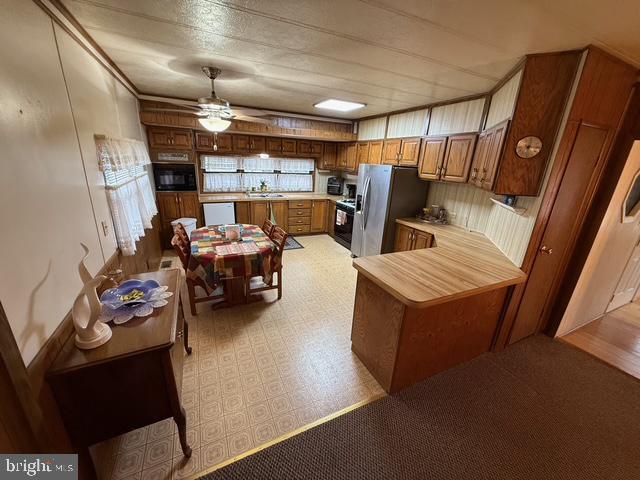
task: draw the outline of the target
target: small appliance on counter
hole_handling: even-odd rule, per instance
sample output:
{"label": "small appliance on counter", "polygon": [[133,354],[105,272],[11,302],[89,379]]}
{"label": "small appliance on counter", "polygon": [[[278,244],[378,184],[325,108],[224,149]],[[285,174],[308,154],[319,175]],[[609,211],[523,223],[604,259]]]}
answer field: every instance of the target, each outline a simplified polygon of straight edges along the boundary
{"label": "small appliance on counter", "polygon": [[448,213],[446,209],[438,205],[434,205],[422,209],[422,214],[418,215],[419,219],[427,223],[444,225],[448,224]]}
{"label": "small appliance on counter", "polygon": [[332,195],[343,195],[343,179],[336,177],[329,177],[327,183],[327,194]]}
{"label": "small appliance on counter", "polygon": [[347,192],[347,197],[350,198],[355,198],[356,194],[356,185],[354,184],[346,184]]}

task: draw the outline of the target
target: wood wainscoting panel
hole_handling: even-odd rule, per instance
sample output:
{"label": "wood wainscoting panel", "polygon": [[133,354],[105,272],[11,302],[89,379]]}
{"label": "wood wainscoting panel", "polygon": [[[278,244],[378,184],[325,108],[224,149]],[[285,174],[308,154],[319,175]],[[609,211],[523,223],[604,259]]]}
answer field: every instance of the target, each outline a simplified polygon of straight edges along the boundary
{"label": "wood wainscoting panel", "polygon": [[403,304],[363,275],[359,273],[357,283],[353,323],[351,335],[352,349],[367,367],[374,377],[386,391],[390,391],[397,353],[398,341],[402,324],[405,308]]}
{"label": "wood wainscoting panel", "polygon": [[397,350],[397,359],[390,392],[395,392],[425,379],[430,376],[476,357],[481,354],[490,351],[500,318],[505,298],[508,288],[501,288],[467,298],[422,309],[407,308]]}

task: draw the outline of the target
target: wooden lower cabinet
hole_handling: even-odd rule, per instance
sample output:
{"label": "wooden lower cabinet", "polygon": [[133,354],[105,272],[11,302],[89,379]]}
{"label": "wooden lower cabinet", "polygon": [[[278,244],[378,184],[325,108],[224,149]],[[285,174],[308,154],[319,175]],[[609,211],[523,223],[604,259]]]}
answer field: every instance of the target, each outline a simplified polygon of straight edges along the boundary
{"label": "wooden lower cabinet", "polygon": [[400,224],[396,224],[395,242],[394,247],[394,252],[398,252],[422,249],[431,247],[433,238],[431,234]]}
{"label": "wooden lower cabinet", "polygon": [[170,223],[179,218],[196,218],[196,227],[200,227],[204,225],[202,209],[197,192],[157,192],[156,197],[160,216],[163,248],[172,248],[171,243],[171,239],[173,235],[173,228]]}
{"label": "wooden lower cabinet", "polygon": [[262,226],[266,219],[270,218],[269,206],[269,202],[257,201],[250,201],[250,223],[255,225]]}
{"label": "wooden lower cabinet", "polygon": [[283,228],[286,231],[288,231],[288,201],[270,201],[270,207],[272,215],[275,220],[276,224]]}
{"label": "wooden lower cabinet", "polygon": [[235,211],[236,223],[241,224],[251,224],[250,202],[235,202]]}
{"label": "wooden lower cabinet", "polygon": [[321,233],[327,231],[327,200],[313,200],[312,203],[311,215],[310,230],[311,233]]}
{"label": "wooden lower cabinet", "polygon": [[328,233],[331,237],[335,237],[335,220],[337,207],[335,202],[329,200],[328,204],[327,219],[327,229]]}

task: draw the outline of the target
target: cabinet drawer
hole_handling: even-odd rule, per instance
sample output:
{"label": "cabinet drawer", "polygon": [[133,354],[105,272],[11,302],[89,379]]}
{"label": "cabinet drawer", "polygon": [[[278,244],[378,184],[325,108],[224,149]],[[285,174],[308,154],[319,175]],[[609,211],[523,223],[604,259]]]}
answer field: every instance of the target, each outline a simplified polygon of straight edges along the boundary
{"label": "cabinet drawer", "polygon": [[289,203],[289,208],[292,209],[310,209],[311,207],[311,200],[302,200],[294,201],[290,200]]}
{"label": "cabinet drawer", "polygon": [[290,217],[288,220],[288,224],[290,228],[295,226],[304,225],[310,225],[310,217]]}
{"label": "cabinet drawer", "polygon": [[311,215],[311,208],[291,208],[290,206],[289,213],[289,217],[310,217]]}
{"label": "cabinet drawer", "polygon": [[290,223],[289,228],[289,233],[293,234],[300,233],[310,233],[310,225],[298,225],[292,226]]}

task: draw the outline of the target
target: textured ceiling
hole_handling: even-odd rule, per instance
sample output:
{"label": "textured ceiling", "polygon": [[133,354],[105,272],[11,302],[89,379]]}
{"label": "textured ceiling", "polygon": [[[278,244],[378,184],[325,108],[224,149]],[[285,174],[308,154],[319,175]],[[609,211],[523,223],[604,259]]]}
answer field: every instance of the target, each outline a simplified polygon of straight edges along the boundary
{"label": "textured ceiling", "polygon": [[320,115],[311,105],[330,97],[367,103],[365,108],[337,117],[356,118],[487,91],[526,54],[599,45],[632,63],[640,64],[640,0],[617,0],[613,3],[600,0],[315,0],[62,0],[65,5],[142,93],[194,99],[209,93],[208,81],[199,68],[206,64],[224,69],[216,88],[218,95],[236,104]]}

